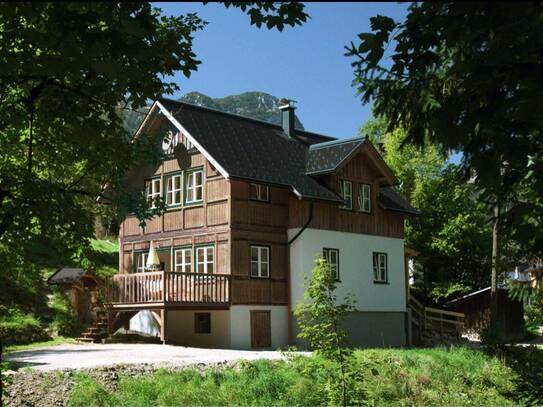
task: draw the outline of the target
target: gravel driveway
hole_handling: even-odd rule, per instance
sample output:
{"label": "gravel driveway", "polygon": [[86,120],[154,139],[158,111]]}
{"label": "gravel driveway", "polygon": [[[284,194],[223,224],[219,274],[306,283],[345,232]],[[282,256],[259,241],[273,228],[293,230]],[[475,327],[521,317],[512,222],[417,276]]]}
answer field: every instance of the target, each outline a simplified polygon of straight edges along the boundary
{"label": "gravel driveway", "polygon": [[182,366],[200,364],[214,364],[220,362],[232,362],[238,360],[268,359],[272,360],[281,359],[282,355],[277,351],[248,351],[198,348],[155,344],[70,344],[8,353],[4,359],[16,362],[22,366],[26,366],[41,370],[70,369],[78,369],[121,364],[138,364],[143,363],[168,366]]}

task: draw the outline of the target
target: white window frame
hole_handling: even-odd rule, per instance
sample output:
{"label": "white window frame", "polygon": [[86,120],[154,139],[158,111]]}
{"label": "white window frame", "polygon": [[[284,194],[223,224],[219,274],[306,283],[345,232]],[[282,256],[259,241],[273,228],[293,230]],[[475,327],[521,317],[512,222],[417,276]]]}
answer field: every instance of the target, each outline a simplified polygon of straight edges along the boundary
{"label": "white window frame", "polygon": [[[260,184],[256,183],[250,183],[249,189],[250,188],[249,194],[250,200],[264,202],[270,202],[269,186],[267,185]],[[253,197],[251,193],[251,188],[255,188],[256,195]]]}
{"label": "white window frame", "polygon": [[[254,245],[250,245],[250,272],[252,278],[261,278],[270,279],[270,246]],[[267,266],[267,275],[263,275],[262,267],[265,263]],[[253,260],[253,249],[257,249],[257,260]],[[255,275],[253,272],[253,264],[257,265],[257,272]]]}
{"label": "white window frame", "polygon": [[[187,172],[186,201],[187,204],[198,203],[203,201],[203,192],[204,178],[204,174],[202,169],[198,170]],[[196,184],[197,174],[201,174],[201,184]],[[200,193],[201,198],[197,200],[198,192]],[[189,199],[192,191],[193,199]]]}
{"label": "white window frame", "polygon": [[[141,273],[146,271],[146,265],[148,254],[149,253],[144,252],[140,252],[135,254],[139,257],[138,258],[136,266],[136,273]],[[141,266],[140,264],[141,261]]]}
{"label": "white window frame", "polygon": [[[188,273],[192,273],[193,261],[193,254],[192,247],[185,247],[187,248],[174,249],[174,268],[175,272]],[[186,263],[186,258],[185,253],[190,253],[190,261]],[[181,262],[178,262],[178,252],[181,256]]]}
{"label": "white window frame", "polygon": [[371,213],[372,209],[372,201],[371,203],[372,196],[371,192],[372,188],[371,184],[363,183],[359,183],[359,195],[358,197],[359,211],[365,213]]}
{"label": "white window frame", "polygon": [[[352,181],[346,180],[340,180],[339,182],[340,190],[340,194],[342,197],[344,201],[342,205],[340,205],[340,209],[352,210],[353,204],[353,188],[352,190],[353,185]],[[347,187],[346,189],[347,184],[349,187],[349,191],[347,194]],[[346,205],[346,202],[348,198],[348,205]]]}
{"label": "white window frame", "polygon": [[[339,249],[331,248],[323,248],[323,257],[327,263],[334,272],[336,281],[340,281],[339,266]],[[336,254],[335,255],[335,260],[337,261],[332,261],[332,253]]]}
{"label": "white window frame", "polygon": [[[215,274],[215,246],[200,246],[195,248],[194,265],[195,263],[195,273],[202,274]],[[199,251],[204,250],[204,257],[203,262],[199,262]],[[209,263],[213,265],[213,269],[211,273],[208,272],[208,267]],[[208,249],[211,249],[212,257],[211,262],[208,257]],[[203,270],[201,273],[199,270],[201,265],[203,266]]]}
{"label": "white window frame", "polygon": [[373,252],[373,263],[374,283],[388,283],[388,259],[387,253],[377,252]]}
{"label": "white window frame", "polygon": [[[174,206],[181,205],[183,201],[183,174],[176,174],[167,177],[166,196],[166,202],[168,206]],[[177,179],[179,183],[178,188],[175,188],[175,182]],[[176,193],[179,193],[179,200],[175,200]]]}
{"label": "white window frame", "polygon": [[161,178],[154,178],[146,180],[146,191],[147,199],[150,204],[150,208],[155,208],[155,199],[162,196],[162,185]]}

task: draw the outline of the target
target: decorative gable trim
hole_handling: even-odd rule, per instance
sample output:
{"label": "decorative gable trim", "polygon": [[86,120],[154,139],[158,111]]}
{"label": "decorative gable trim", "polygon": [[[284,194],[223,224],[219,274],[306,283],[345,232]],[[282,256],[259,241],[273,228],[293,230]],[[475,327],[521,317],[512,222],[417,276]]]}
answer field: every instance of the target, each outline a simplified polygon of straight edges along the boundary
{"label": "decorative gable trim", "polygon": [[204,156],[221,174],[221,175],[227,179],[230,177],[226,170],[205,150],[201,145],[175,118],[159,101],[154,102],[160,110],[177,129],[191,142],[193,146],[197,148]]}

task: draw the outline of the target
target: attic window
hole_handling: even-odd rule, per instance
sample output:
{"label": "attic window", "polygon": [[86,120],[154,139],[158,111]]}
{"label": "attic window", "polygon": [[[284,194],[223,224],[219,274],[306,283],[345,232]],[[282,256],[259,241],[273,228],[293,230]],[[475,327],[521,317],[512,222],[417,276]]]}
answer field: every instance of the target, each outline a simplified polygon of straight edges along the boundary
{"label": "attic window", "polygon": [[254,201],[269,202],[269,186],[260,184],[252,183],[250,185],[250,199]]}
{"label": "attic window", "polygon": [[340,180],[339,185],[339,191],[344,201],[344,203],[339,207],[342,209],[352,210],[353,205],[352,186],[352,182],[350,181],[344,180]]}
{"label": "attic window", "polygon": [[362,183],[363,184],[359,184],[359,194],[358,198],[359,210],[361,212],[367,213],[371,213],[371,185]]}
{"label": "attic window", "polygon": [[201,169],[187,173],[186,182],[186,204],[200,203],[203,199],[203,172]]}
{"label": "attic window", "polygon": [[162,194],[161,187],[161,178],[155,178],[150,180],[145,181],[146,194],[148,202],[151,208],[155,208],[156,200],[160,198]]}

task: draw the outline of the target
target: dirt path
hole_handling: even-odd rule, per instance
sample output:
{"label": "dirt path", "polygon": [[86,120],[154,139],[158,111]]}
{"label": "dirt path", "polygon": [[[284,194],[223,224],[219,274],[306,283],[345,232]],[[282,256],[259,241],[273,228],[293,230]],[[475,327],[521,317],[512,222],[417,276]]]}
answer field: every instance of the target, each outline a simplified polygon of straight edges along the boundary
{"label": "dirt path", "polygon": [[192,348],[179,346],[147,344],[69,344],[9,353],[5,356],[6,360],[16,363],[18,367],[31,367],[38,370],[81,369],[122,364],[148,364],[178,367],[201,364],[212,364],[242,360],[268,359],[273,360],[282,359],[282,354],[277,351],[249,351],[214,349]]}

